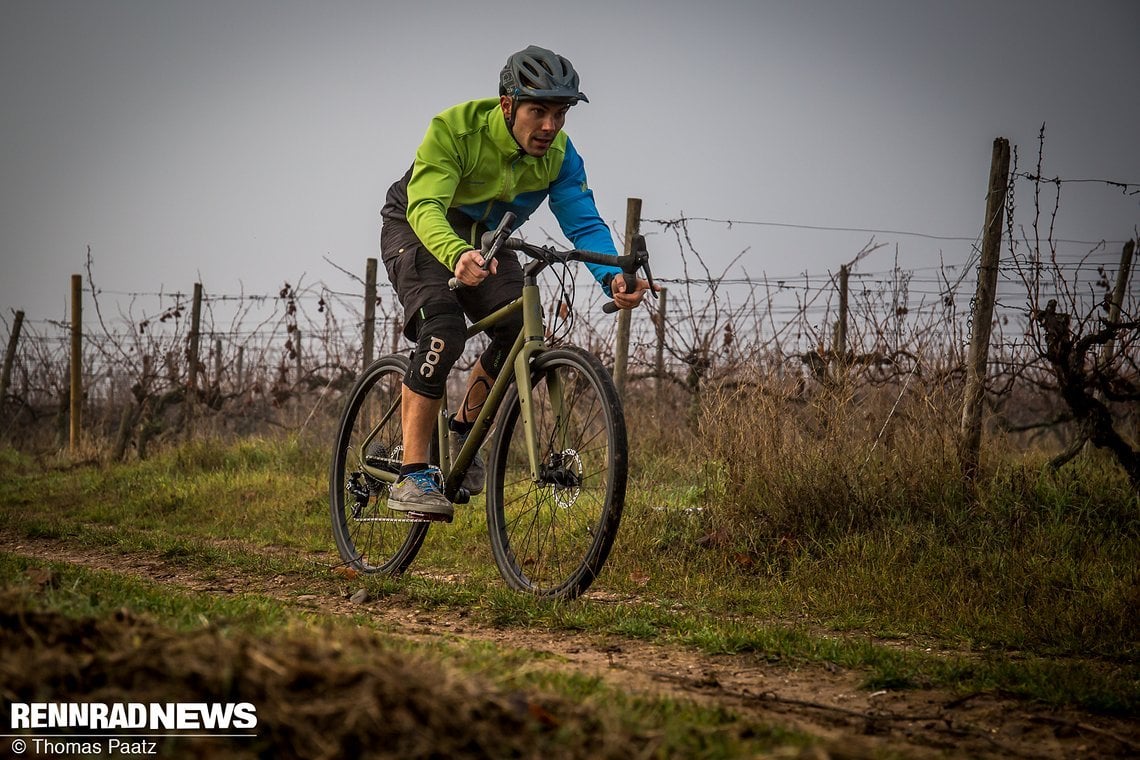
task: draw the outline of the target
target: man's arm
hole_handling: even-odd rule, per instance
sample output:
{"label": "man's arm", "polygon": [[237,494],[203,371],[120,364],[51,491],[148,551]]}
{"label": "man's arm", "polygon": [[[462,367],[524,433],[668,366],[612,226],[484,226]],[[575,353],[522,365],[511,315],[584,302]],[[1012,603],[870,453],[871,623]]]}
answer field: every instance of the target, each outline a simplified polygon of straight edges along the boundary
{"label": "man's arm", "polygon": [[[567,139],[565,156],[558,176],[550,188],[549,204],[563,232],[572,242],[576,248],[618,255],[610,231],[597,210],[592,191],[588,187],[583,161],[571,142]],[[592,264],[587,264],[595,279],[602,284],[608,295],[612,295],[606,283],[606,277],[621,273],[619,268]]]}
{"label": "man's arm", "polygon": [[437,116],[432,121],[416,154],[408,187],[407,219],[419,238],[433,255],[452,271],[463,253],[472,247],[456,234],[447,219],[446,214],[454,196],[462,174],[460,147],[448,125]]}

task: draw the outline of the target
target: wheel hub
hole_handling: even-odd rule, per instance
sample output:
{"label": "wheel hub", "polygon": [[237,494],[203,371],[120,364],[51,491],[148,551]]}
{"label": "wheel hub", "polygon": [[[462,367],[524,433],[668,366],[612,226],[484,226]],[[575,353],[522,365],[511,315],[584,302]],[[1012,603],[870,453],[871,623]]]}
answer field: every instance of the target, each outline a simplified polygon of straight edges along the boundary
{"label": "wheel hub", "polygon": [[555,452],[551,454],[549,462],[544,464],[540,473],[540,480],[543,484],[553,486],[553,492],[555,503],[562,508],[569,508],[575,503],[580,493],[583,479],[583,465],[579,453],[572,447],[559,452]]}

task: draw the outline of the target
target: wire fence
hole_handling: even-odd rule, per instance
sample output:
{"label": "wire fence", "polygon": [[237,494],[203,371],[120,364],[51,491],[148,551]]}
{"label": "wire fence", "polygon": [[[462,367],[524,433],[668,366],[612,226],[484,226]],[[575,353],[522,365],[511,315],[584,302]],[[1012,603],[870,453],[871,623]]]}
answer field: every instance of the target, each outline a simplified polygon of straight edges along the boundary
{"label": "wire fence", "polygon": [[[824,227],[684,216],[671,219],[641,219],[642,228],[653,237],[653,259],[681,272],[661,277],[662,299],[647,299],[633,320],[628,351],[632,394],[668,392],[691,398],[725,383],[739,382],[762,370],[803,395],[845,376],[870,385],[960,383],[971,329],[980,236],[940,236],[920,232]],[[141,449],[148,436],[183,434],[194,414],[215,428],[245,434],[273,428],[295,429],[335,416],[339,396],[349,388],[367,356],[411,349],[402,334],[402,311],[388,283],[377,283],[374,302],[375,347],[364,346],[366,303],[364,278],[339,268],[339,284],[285,282],[273,292],[214,292],[204,283],[194,324],[194,291],[131,292],[99,288],[90,258],[82,292],[81,352],[82,406],[87,436]],[[1004,237],[987,380],[992,405],[1009,429],[1027,429],[1064,419],[1047,359],[1048,348],[1036,320],[1052,300],[1079,324],[1091,329],[1104,320],[1111,295],[1121,273],[1120,241],[1030,240],[1009,226]],[[0,314],[10,337],[0,434],[11,440],[63,443],[71,401],[69,365],[76,327],[56,320],[17,321]],[[751,275],[735,260],[714,270],[709,262],[726,260],[723,250],[746,250],[748,229],[761,226],[787,227],[803,234],[836,230],[957,243],[959,259],[909,268],[897,264],[905,244],[896,242],[893,251],[873,239],[860,250],[841,254],[825,271]],[[572,270],[543,280],[550,338],[582,345],[612,365],[617,351],[615,322],[601,314],[602,294],[583,271]],[[1110,358],[1117,373],[1134,381],[1140,358],[1135,334],[1121,335]],[[1140,312],[1137,288],[1126,276],[1119,319],[1136,319]],[[475,339],[459,364],[468,367],[483,346]],[[1125,192],[1137,192],[1131,183],[1106,183]],[[871,266],[893,253],[893,266]],[[1026,175],[1021,181],[1056,182]]]}

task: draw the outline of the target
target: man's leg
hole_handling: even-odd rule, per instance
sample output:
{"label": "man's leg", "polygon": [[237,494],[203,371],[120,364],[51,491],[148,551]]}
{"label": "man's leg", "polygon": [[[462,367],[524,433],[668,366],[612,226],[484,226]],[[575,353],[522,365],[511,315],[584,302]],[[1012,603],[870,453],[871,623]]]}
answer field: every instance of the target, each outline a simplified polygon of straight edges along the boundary
{"label": "man's leg", "polygon": [[440,519],[450,520],[455,509],[442,493],[438,470],[428,466],[430,441],[434,422],[442,400],[419,394],[404,384],[401,399],[401,421],[403,437],[403,460],[400,476],[389,492],[388,506],[392,509],[405,512],[418,512],[433,515]]}
{"label": "man's leg", "polygon": [[[450,431],[448,438],[451,458],[454,463],[473,426],[476,419],[485,402],[495,378],[486,370],[481,359],[476,361],[468,377],[467,388],[459,408],[449,423]],[[477,450],[468,465],[462,485],[472,496],[484,491],[486,477],[485,464],[480,454]]]}
{"label": "man's leg", "polygon": [[[522,327],[522,312],[516,312],[511,316],[500,320],[490,332],[491,341],[471,370],[462,402],[450,423],[449,446],[453,463],[455,461],[485,403],[491,389],[500,372],[512,370],[504,364]],[[499,274],[485,282],[477,291],[483,291],[483,302],[470,312],[476,321],[514,299],[521,292],[522,276],[517,259],[513,257],[500,261]],[[485,462],[477,450],[467,467],[462,485],[472,496],[484,491],[486,481]]]}
{"label": "man's leg", "polygon": [[467,337],[463,315],[443,306],[420,309],[416,351],[412,355],[408,372],[405,376],[401,397],[401,421],[403,437],[403,462],[399,479],[389,492],[389,507],[400,511],[420,511],[450,517],[454,509],[442,492],[438,469],[429,465],[430,444],[435,420],[446,392],[446,377],[462,352]]}
{"label": "man's leg", "polygon": [[402,388],[401,411],[401,422],[403,437],[403,463],[408,464],[427,464],[429,460],[429,449],[433,426],[443,399],[434,399],[420,394],[405,385]]}
{"label": "man's leg", "polygon": [[469,375],[466,389],[463,400],[455,415],[457,421],[466,425],[474,422],[488,395],[495,378],[486,371],[481,359],[476,361]]}
{"label": "man's leg", "polygon": [[417,331],[417,346],[411,357],[409,369],[404,379],[401,410],[405,464],[426,464],[434,421],[446,392],[446,379],[452,367],[462,353],[466,339],[466,327],[463,315],[445,304],[422,308]]}
{"label": "man's leg", "polygon": [[439,519],[450,520],[455,509],[443,494],[438,469],[428,466],[432,428],[442,400],[425,396],[404,385],[402,389],[401,408],[401,421],[403,437],[403,460],[400,476],[389,492],[388,506],[392,509],[407,512],[419,512],[434,515]]}

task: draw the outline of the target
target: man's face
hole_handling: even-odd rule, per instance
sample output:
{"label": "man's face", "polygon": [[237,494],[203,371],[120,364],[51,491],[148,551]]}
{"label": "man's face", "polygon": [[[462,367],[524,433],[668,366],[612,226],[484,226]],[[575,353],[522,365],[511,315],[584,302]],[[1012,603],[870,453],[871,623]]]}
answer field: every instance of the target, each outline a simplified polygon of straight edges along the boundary
{"label": "man's face", "polygon": [[[543,157],[564,124],[570,105],[545,101],[525,101],[517,104],[513,129],[514,137],[525,152],[532,157]],[[501,102],[504,113],[509,121],[512,102],[509,97],[503,96]]]}

